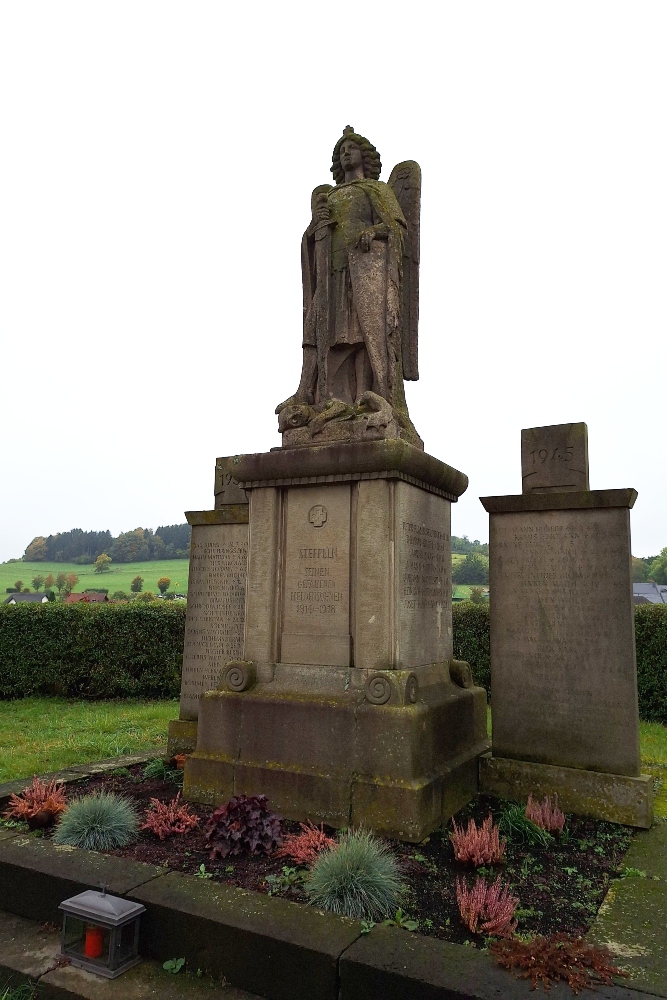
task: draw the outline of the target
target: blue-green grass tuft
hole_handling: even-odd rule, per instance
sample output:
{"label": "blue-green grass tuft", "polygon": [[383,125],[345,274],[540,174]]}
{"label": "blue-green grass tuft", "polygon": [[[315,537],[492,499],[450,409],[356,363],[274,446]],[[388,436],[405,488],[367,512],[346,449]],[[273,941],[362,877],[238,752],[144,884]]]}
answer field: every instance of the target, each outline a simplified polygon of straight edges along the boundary
{"label": "blue-green grass tuft", "polygon": [[103,851],[125,846],[137,837],[138,825],[138,817],[134,808],[127,799],[109,793],[95,793],[73,801],[63,814],[56,828],[53,838],[54,844],[73,846],[90,850]]}
{"label": "blue-green grass tuft", "polygon": [[313,863],[304,879],[304,888],[311,904],[334,913],[367,920],[378,920],[395,914],[408,886],[401,874],[398,863],[388,848],[370,833],[363,830],[352,830],[340,835],[337,845],[324,850]]}

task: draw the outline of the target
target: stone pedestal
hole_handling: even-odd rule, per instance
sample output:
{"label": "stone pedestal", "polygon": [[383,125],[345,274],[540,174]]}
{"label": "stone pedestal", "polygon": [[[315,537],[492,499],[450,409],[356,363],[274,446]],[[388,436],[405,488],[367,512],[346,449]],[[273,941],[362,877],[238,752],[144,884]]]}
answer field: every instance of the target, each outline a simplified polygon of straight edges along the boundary
{"label": "stone pedestal", "polygon": [[[565,809],[599,818],[641,826],[651,825],[652,782],[640,776],[639,730],[631,572],[630,510],[638,494],[633,490],[559,490],[560,481],[574,483],[576,476],[567,470],[567,455],[574,454],[577,475],[588,481],[584,442],[578,462],[576,447],[554,444],[559,427],[524,431],[532,446],[524,456],[524,494],[515,496],[481,498],[490,516],[490,579],[491,681],[493,720],[493,758],[484,760],[479,773],[482,791],[524,801],[528,794],[557,794]],[[554,464],[551,483],[548,469],[539,471],[539,488],[526,490],[526,467],[542,450]]]}
{"label": "stone pedestal", "polygon": [[[184,650],[179,719],[169,722],[168,755],[194,751],[197,741],[197,724],[200,695],[218,685],[225,662],[243,655],[246,574],[248,539],[248,503],[245,495],[234,482],[224,484],[223,474],[230,459],[218,459],[216,470],[216,510],[185,513],[192,528]],[[236,501],[231,503],[220,503],[224,499]]]}
{"label": "stone pedestal", "polygon": [[461,807],[477,790],[477,759],[486,748],[486,697],[459,668],[452,677],[450,506],[467,487],[466,477],[403,441],[372,442],[277,450],[266,454],[242,456],[235,473],[250,497],[250,526],[243,658],[227,667],[218,690],[207,692],[200,700],[197,750],[186,762],[184,796],[195,801],[220,802],[239,792],[267,794],[273,807],[287,818],[325,822],[333,826],[364,825],[387,835],[419,841]]}

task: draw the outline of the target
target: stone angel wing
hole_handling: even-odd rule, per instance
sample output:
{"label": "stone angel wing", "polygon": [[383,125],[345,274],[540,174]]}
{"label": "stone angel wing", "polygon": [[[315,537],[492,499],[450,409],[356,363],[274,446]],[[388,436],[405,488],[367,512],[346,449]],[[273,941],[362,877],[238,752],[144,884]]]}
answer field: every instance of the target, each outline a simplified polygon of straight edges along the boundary
{"label": "stone angel wing", "polygon": [[418,380],[418,334],[419,288],[421,173],[420,165],[414,161],[404,161],[393,168],[388,182],[398,201],[407,223],[407,236],[404,244],[402,302],[402,328],[401,332],[403,375],[404,380]]}

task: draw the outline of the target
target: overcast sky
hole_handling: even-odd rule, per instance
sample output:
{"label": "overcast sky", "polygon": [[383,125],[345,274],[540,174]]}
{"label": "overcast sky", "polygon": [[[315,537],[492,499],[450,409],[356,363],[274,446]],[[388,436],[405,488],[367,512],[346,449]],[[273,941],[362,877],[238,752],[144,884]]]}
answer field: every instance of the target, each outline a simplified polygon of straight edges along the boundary
{"label": "overcast sky", "polygon": [[346,124],[370,138],[382,155],[384,180],[398,160],[418,159],[423,171],[420,349],[421,381],[406,384],[410,413],[428,452],[468,474],[471,486],[453,510],[452,532],[488,540],[488,519],[477,497],[521,492],[520,428],[573,421],[588,422],[591,488],[635,487],[640,494],[632,516],[634,554],[653,555],[666,545],[666,458],[667,6],[664,1],[430,2],[332,4],[114,1],[5,3],[0,3],[0,389],[2,401],[0,560],[21,555],[31,537],[80,527],[113,531],[183,522],[183,511],[212,508],[215,457],[279,446],[275,405],[295,391],[300,371],[301,317],[300,237],[309,219],[311,189],[330,180],[331,151]]}

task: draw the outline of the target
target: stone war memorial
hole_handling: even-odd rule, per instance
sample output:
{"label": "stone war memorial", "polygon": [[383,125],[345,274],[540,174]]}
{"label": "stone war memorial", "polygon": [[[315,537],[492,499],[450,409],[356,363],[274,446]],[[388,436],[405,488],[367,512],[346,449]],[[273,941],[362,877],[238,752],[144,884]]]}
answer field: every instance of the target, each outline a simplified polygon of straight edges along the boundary
{"label": "stone war memorial", "polygon": [[452,659],[450,507],[467,488],[467,476],[427,453],[407,410],[403,381],[418,379],[418,298],[421,171],[413,160],[397,164],[386,183],[380,181],[380,156],[372,144],[348,126],[334,147],[331,170],[335,184],[316,187],[311,197],[311,218],[302,240],[303,315],[303,366],[296,393],[276,407],[283,444],[267,453],[240,455],[217,460],[215,510],[187,514],[193,530],[180,717],[170,726],[170,752],[191,751],[185,763],[184,796],[193,801],[219,804],[240,793],[267,795],[272,807],[287,818],[342,827],[362,825],[384,835],[418,841],[443,824],[478,791],[478,757],[488,749],[485,690],[473,686],[469,665]]}
{"label": "stone war memorial", "polygon": [[527,429],[521,432],[522,494],[481,499],[490,516],[490,575],[491,681],[493,716],[492,754],[480,760],[480,790],[503,798],[524,801],[530,792],[538,796],[557,793],[563,810],[644,828],[652,825],[652,777],[640,774],[639,733],[630,542],[630,511],[638,494],[632,489],[589,490],[587,425],[580,423]]}

